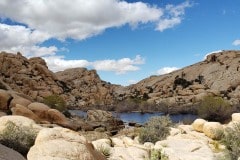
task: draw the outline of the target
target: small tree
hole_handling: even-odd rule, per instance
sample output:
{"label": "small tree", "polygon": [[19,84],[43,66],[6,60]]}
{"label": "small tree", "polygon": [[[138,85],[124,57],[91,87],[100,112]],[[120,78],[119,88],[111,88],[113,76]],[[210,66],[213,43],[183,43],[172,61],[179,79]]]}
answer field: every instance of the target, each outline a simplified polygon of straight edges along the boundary
{"label": "small tree", "polygon": [[172,124],[172,122],[169,116],[157,116],[149,119],[149,120],[141,130],[139,136],[139,141],[142,143],[146,142],[150,142],[154,143],[160,140],[162,140],[166,138],[170,133],[170,127]]}
{"label": "small tree", "polygon": [[198,109],[198,115],[202,118],[211,121],[225,122],[226,120],[230,118],[231,115],[234,111],[233,107],[226,101],[223,98],[219,97],[207,96],[205,97],[204,97],[200,104],[199,108]]}
{"label": "small tree", "polygon": [[228,154],[231,158],[233,160],[237,160],[240,155],[240,123],[234,123],[232,127],[227,127],[225,130],[224,135],[221,141],[225,145],[228,152]]}
{"label": "small tree", "polygon": [[56,109],[60,111],[61,112],[65,111],[66,109],[66,103],[63,98],[58,95],[51,95],[46,97],[45,97],[43,101],[43,103],[44,103],[50,107],[54,109]]}

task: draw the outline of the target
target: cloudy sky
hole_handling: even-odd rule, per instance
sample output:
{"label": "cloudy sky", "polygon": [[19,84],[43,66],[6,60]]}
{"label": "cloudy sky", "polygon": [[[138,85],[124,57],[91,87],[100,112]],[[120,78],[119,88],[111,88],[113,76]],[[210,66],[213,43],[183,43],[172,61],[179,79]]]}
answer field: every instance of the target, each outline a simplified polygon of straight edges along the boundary
{"label": "cloudy sky", "polygon": [[69,1],[65,0],[0,0],[0,51],[7,51],[15,53],[19,51],[28,58],[38,56],[43,57],[46,61],[50,69],[55,72],[74,67],[85,67],[89,69],[96,69],[103,80],[108,81],[112,83],[126,85],[136,82],[151,75],[157,75],[166,73],[202,60],[206,54],[213,51],[233,49],[240,50],[240,0],[234,0],[221,1],[217,0],[146,0],[73,0]]}

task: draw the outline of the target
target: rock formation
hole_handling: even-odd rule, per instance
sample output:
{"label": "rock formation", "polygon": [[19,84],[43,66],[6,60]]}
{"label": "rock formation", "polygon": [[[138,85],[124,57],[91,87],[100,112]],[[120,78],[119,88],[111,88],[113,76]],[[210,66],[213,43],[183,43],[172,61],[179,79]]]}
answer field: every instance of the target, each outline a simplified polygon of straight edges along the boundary
{"label": "rock formation", "polygon": [[[50,95],[55,94],[59,95],[66,100],[68,107],[83,109],[92,106],[113,106],[117,103],[130,98],[140,100],[146,101],[152,104],[164,104],[167,108],[173,112],[186,111],[197,105],[202,98],[207,95],[220,96],[227,100],[234,105],[239,104],[240,100],[240,51],[223,51],[221,52],[208,55],[204,61],[192,65],[173,72],[168,74],[157,76],[152,76],[132,85],[125,87],[117,85],[113,85],[100,79],[95,70],[88,70],[84,68],[80,68],[68,69],[62,72],[54,73],[49,70],[44,60],[40,58],[32,58],[28,59],[19,54],[13,54],[2,52],[0,54],[0,89],[19,92],[15,96],[13,100],[18,102],[18,104],[25,103],[29,103],[21,101],[22,96],[30,101],[35,101],[42,102],[43,98]],[[1,110],[7,109],[9,95],[5,95],[0,92],[0,100]]]}
{"label": "rock formation", "polygon": [[127,92],[120,96],[125,97],[133,96],[131,97],[141,98],[146,97],[148,102],[159,104],[163,103],[170,107],[174,107],[176,108],[182,106],[193,106],[200,101],[203,97],[207,95],[220,96],[230,101],[231,104],[239,104],[240,96],[240,51],[223,51],[221,52],[208,55],[204,61],[197,63],[173,72],[168,74],[157,76],[152,76],[141,81],[136,84],[127,87]]}

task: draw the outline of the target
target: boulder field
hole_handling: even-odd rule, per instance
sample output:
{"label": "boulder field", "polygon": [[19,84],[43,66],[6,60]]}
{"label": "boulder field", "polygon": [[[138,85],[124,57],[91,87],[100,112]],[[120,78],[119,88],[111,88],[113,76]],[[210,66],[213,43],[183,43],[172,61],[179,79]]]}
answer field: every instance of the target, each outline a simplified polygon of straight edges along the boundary
{"label": "boulder field", "polygon": [[[28,160],[60,160],[77,160],[81,159],[90,160],[106,160],[104,159],[113,160],[151,160],[151,157],[158,152],[163,156],[168,157],[169,160],[219,160],[220,157],[224,157],[225,146],[222,145],[217,141],[219,132],[224,132],[224,128],[231,126],[232,123],[240,123],[240,121],[236,121],[235,117],[240,116],[240,113],[236,113],[231,117],[234,117],[234,121],[232,121],[228,124],[223,125],[216,122],[210,122],[200,119],[195,120],[192,125],[178,125],[170,129],[170,134],[166,139],[155,143],[147,142],[143,144],[139,143],[138,136],[129,136],[122,134],[120,134],[106,138],[93,140],[92,141],[88,139],[80,133],[66,128],[58,127],[49,128],[38,125],[32,120],[28,118],[20,116],[4,116],[0,117],[0,142],[5,137],[3,135],[7,129],[9,134],[17,134],[11,137],[11,140],[18,141],[22,144],[26,143],[18,138],[18,132],[12,133],[12,130],[7,127],[7,124],[12,123],[20,130],[22,129],[32,131],[36,134],[33,145],[29,146],[29,150],[26,156]],[[9,157],[3,157],[2,159],[7,160],[11,157],[15,157],[16,160],[24,160],[25,158],[18,153],[4,146],[0,145],[0,152],[4,152],[1,156],[9,154]],[[29,141],[29,133],[24,132],[25,141]],[[127,130],[134,130],[134,128],[127,128]],[[219,143],[217,148],[215,143]],[[20,146],[18,149],[21,150]]]}
{"label": "boulder field", "polygon": [[[128,99],[140,100],[148,102],[152,104],[163,104],[168,107],[168,111],[173,113],[185,111],[190,111],[200,102],[203,97],[210,95],[215,96],[219,96],[229,101],[233,105],[239,104],[240,100],[240,55],[240,51],[234,50],[227,50],[208,55],[203,61],[183,68],[168,74],[158,76],[154,75],[135,84],[124,87],[119,85],[115,85],[101,80],[96,71],[97,70],[88,70],[85,68],[74,68],[55,73],[49,70],[47,64],[42,58],[36,57],[28,59],[21,55],[21,53],[14,54],[3,52],[0,53],[0,89],[15,91],[26,96],[30,99],[36,101],[41,102],[43,98],[53,94],[60,95],[67,102],[67,106],[72,108],[85,109],[96,106],[115,106],[116,104]],[[1,95],[5,97],[0,103],[7,103],[8,95]],[[17,100],[17,94],[14,100]]]}

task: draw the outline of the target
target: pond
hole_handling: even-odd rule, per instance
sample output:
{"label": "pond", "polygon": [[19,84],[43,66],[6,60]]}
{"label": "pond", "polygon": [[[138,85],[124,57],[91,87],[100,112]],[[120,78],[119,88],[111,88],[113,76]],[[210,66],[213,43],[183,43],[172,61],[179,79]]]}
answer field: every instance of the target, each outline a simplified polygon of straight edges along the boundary
{"label": "pond", "polygon": [[[135,122],[141,124],[143,124],[148,121],[148,119],[154,116],[163,116],[164,114],[162,112],[146,113],[135,112],[121,113],[112,112],[114,116],[120,119],[124,122],[127,123],[131,122]],[[194,120],[198,118],[197,115],[189,114],[178,114],[174,115],[170,115],[171,120],[175,123],[181,122],[185,122],[190,123],[194,121]],[[69,110],[71,114],[73,114],[83,117],[87,118],[86,117],[86,112],[79,110]]]}

